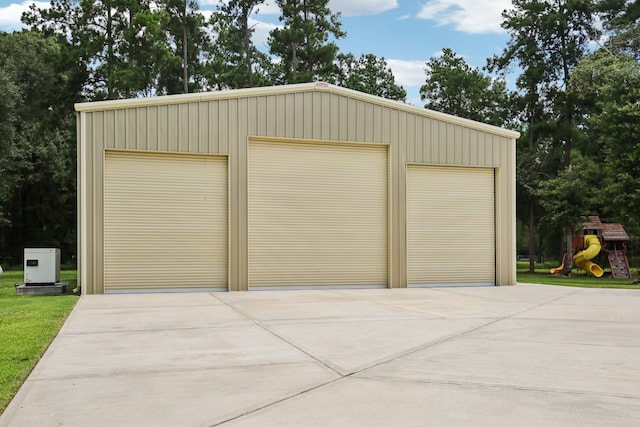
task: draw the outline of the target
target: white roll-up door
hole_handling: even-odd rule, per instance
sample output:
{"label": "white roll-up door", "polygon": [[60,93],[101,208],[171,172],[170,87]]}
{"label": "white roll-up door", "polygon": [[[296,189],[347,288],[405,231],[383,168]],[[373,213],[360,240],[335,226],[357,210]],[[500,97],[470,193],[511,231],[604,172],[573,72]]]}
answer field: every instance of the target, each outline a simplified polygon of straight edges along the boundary
{"label": "white roll-up door", "polygon": [[407,173],[407,226],[408,286],[433,285],[495,285],[495,186],[493,169],[445,167],[409,166]]}
{"label": "white roll-up door", "polygon": [[251,142],[249,147],[248,180],[248,275],[250,288],[276,288],[340,286],[386,286],[388,281],[387,269],[388,201],[388,172],[387,147],[279,142]]}
{"label": "white roll-up door", "polygon": [[106,292],[227,289],[228,216],[227,199],[227,159],[223,157],[171,154],[107,151],[105,163],[104,208],[104,272]]}

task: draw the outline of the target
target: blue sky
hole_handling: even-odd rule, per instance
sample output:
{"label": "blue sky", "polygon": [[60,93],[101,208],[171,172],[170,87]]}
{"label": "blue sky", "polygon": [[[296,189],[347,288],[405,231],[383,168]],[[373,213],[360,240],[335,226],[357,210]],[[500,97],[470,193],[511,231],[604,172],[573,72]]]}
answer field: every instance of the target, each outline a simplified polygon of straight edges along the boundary
{"label": "blue sky", "polygon": [[[483,67],[487,58],[502,51],[508,40],[508,36],[500,27],[502,10],[511,6],[511,0],[330,0],[329,6],[335,11],[341,12],[342,29],[347,33],[346,38],[338,40],[341,52],[352,52],[356,57],[364,53],[371,53],[386,59],[394,74],[398,83],[404,86],[408,93],[407,102],[419,106],[424,106],[419,97],[419,88],[425,81],[424,63],[431,57],[438,55],[442,49],[448,47],[463,57],[472,66]],[[267,0],[252,20],[256,30],[254,41],[258,47],[265,46],[269,31],[279,24],[279,12],[273,1]],[[12,31],[21,29],[20,15],[34,1],[0,0],[0,30]],[[209,15],[216,7],[218,0],[199,0],[202,13]],[[48,6],[49,2],[37,2],[40,8]]]}

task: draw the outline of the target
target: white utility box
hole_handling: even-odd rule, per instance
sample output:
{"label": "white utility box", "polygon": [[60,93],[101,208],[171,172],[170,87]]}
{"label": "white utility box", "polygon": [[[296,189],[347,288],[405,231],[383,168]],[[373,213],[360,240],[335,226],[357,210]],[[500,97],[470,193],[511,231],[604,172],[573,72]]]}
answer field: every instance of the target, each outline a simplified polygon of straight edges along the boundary
{"label": "white utility box", "polygon": [[60,249],[54,248],[24,248],[24,284],[51,284],[59,282],[60,278]]}

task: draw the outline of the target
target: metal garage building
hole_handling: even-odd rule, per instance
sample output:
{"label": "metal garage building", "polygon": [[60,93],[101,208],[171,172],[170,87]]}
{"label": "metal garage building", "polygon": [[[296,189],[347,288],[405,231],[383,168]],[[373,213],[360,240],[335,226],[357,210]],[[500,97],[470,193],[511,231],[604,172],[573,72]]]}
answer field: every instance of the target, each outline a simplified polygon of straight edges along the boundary
{"label": "metal garage building", "polygon": [[460,285],[515,285],[515,139],[518,133],[321,83],[78,104],[79,281],[84,293],[160,291],[284,289],[335,287],[390,287]]}

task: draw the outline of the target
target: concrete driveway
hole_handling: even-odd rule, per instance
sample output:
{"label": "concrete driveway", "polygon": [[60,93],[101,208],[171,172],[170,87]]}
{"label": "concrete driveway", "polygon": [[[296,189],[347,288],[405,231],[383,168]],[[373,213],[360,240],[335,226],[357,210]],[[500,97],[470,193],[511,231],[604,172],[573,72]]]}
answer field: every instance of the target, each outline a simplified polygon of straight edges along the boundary
{"label": "concrete driveway", "polygon": [[0,426],[426,426],[640,426],[640,291],[571,288],[523,284],[513,287],[375,290],[274,291],[268,292],[83,296],[54,342],[0,420]]}

